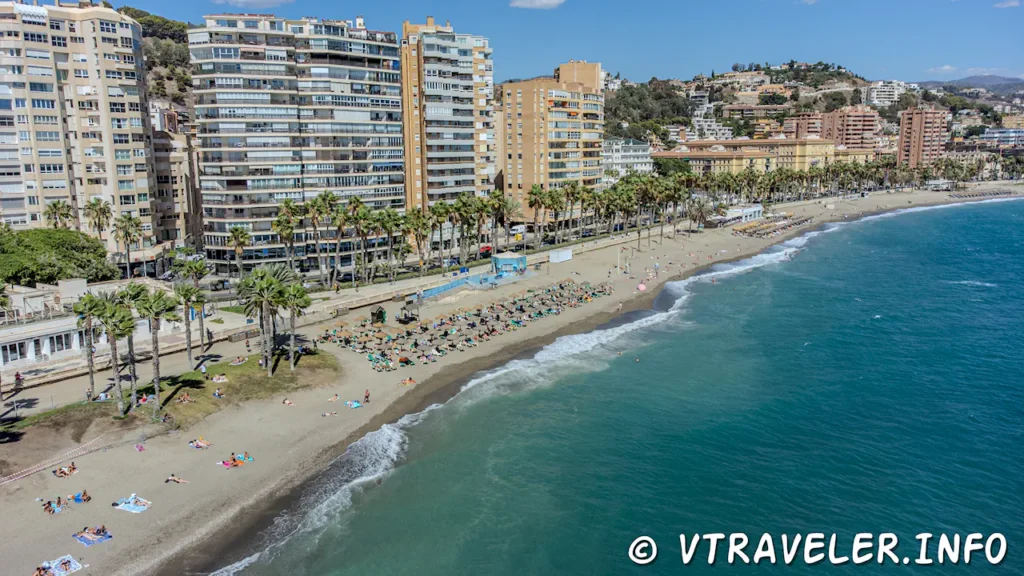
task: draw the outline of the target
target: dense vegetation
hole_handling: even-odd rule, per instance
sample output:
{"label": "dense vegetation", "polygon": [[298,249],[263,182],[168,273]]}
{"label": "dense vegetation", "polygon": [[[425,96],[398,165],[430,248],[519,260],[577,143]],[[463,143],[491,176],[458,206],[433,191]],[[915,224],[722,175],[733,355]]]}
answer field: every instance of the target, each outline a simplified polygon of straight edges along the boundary
{"label": "dense vegetation", "polygon": [[865,84],[864,79],[834,64],[819,62],[807,68],[796,67],[796,61],[791,61],[779,69],[769,69],[765,71],[771,79],[771,83],[780,84],[787,82],[800,82],[806,85],[817,88],[829,82],[846,82],[855,86]]}
{"label": "dense vegetation", "polygon": [[161,99],[168,99],[178,104],[185,105],[191,98],[191,77],[189,72],[190,58],[187,43],[188,23],[172,20],[151,14],[146,11],[123,5],[118,11],[138,21],[143,29],[143,49],[145,57],[148,82],[152,96]]}
{"label": "dense vegetation", "polygon": [[62,279],[81,278],[94,282],[116,279],[120,276],[119,269],[107,261],[106,249],[100,241],[77,231],[64,229],[35,229],[15,231],[5,229],[0,232],[0,282],[33,286],[38,283],[50,284]]}
{"label": "dense vegetation", "polygon": [[[606,135],[610,137],[622,137],[648,140],[647,132],[652,132],[664,141],[668,138],[667,133],[661,126],[672,124],[685,124],[692,113],[692,106],[685,94],[677,89],[667,81],[653,78],[647,83],[623,87],[607,100],[605,104],[606,121],[605,126]],[[623,127],[621,123],[628,123],[628,127]]]}

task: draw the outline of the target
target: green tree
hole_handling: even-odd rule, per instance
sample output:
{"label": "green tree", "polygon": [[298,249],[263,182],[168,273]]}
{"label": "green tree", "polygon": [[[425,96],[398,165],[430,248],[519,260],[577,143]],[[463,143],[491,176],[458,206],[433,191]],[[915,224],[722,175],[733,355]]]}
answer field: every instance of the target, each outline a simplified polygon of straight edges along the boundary
{"label": "green tree", "polygon": [[174,293],[176,297],[181,304],[185,326],[186,348],[188,361],[191,368],[194,364],[192,350],[191,315],[197,305],[200,305],[204,298],[202,292],[191,284],[182,283],[174,284]]}
{"label": "green tree", "polygon": [[82,329],[85,335],[87,364],[89,376],[89,398],[95,398],[95,392],[94,339],[94,322],[101,318],[106,307],[104,300],[88,292],[77,302],[73,306],[73,312],[78,315],[78,327]]}
{"label": "green tree", "polygon": [[117,341],[126,338],[135,331],[135,321],[130,309],[117,305],[114,294],[106,295],[102,313],[99,317],[111,348],[111,365],[115,386],[115,394],[118,417],[124,415],[125,411],[123,390],[121,382],[120,365],[120,357],[118,352]]}
{"label": "green tree", "polygon": [[243,261],[244,249],[250,245],[252,241],[249,232],[244,228],[237,226],[233,226],[229,231],[228,246],[233,249],[240,280],[244,275]]}
{"label": "green tree", "polygon": [[159,347],[159,332],[163,321],[179,321],[180,317],[176,311],[179,303],[175,297],[162,290],[154,289],[139,299],[136,305],[136,309],[141,317],[149,321],[151,336],[154,397],[155,397],[153,412],[154,418],[158,416],[160,409],[160,370]]}
{"label": "green tree", "polygon": [[123,212],[113,223],[113,228],[115,239],[123,245],[125,250],[126,272],[126,278],[131,278],[131,259],[130,254],[132,245],[139,241],[141,237],[141,220],[127,212]]}
{"label": "green tree", "polygon": [[103,231],[107,229],[113,218],[112,208],[110,203],[103,199],[97,197],[88,202],[83,209],[85,216],[89,223],[89,227],[95,232],[98,238],[102,238]]}
{"label": "green tree", "polygon": [[302,314],[312,303],[305,288],[300,283],[295,283],[287,286],[283,291],[281,295],[281,304],[289,311],[290,341],[290,370],[294,372],[296,359],[296,318]]}

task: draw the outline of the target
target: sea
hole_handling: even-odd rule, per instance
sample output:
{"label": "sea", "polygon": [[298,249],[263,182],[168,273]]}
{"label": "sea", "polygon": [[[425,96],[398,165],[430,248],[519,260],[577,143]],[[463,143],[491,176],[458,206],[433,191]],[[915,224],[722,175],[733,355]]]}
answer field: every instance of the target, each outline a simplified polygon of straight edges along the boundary
{"label": "sea", "polygon": [[[1024,574],[1024,201],[992,201],[979,204],[916,208],[826,226],[747,259],[717,266],[697,276],[667,285],[649,311],[628,314],[590,333],[568,336],[509,364],[477,375],[451,400],[368,434],[302,490],[298,501],[253,542],[254,554],[217,572],[217,576],[480,575],[745,573],[756,574]],[[899,538],[895,554],[900,562],[805,562],[802,547],[791,564],[784,561],[782,539],[813,534],[836,535],[835,556],[849,557],[855,535],[869,534],[876,556],[882,533]],[[777,562],[729,562],[725,552],[732,534],[748,536],[750,558],[766,533],[777,553]],[[720,533],[726,535],[711,566],[707,539],[684,566],[681,538]],[[964,565],[965,539],[974,532],[998,559],[1002,533],[1006,550],[996,566],[980,550]],[[941,535],[962,539],[959,564],[938,563],[937,542]],[[925,549],[932,565],[918,565],[921,533],[934,534]],[[655,560],[649,562],[653,547],[633,544],[642,535],[657,545]]]}

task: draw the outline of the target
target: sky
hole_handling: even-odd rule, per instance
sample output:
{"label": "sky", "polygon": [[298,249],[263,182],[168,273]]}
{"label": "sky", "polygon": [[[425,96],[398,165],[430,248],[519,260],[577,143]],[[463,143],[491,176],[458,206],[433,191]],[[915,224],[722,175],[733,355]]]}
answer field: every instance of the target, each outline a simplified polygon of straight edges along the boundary
{"label": "sky", "polygon": [[[688,79],[699,73],[724,72],[735,63],[803,61],[840,64],[870,80],[897,79],[907,81],[950,80],[981,73],[1024,78],[1024,8],[1021,0],[631,0],[373,0],[342,2],[327,0],[192,0],[167,4],[166,0],[133,0],[128,4],[176,20],[199,22],[205,13],[271,13],[284,17],[316,16],[328,19],[349,20],[363,14],[369,29],[400,32],[403,20],[422,23],[429,14],[439,21],[450,20],[456,31],[488,36],[494,51],[495,81],[550,74],[558,63],[572,59],[601,62],[605,69],[637,82],[655,77]],[[114,0],[115,7],[125,0]]]}

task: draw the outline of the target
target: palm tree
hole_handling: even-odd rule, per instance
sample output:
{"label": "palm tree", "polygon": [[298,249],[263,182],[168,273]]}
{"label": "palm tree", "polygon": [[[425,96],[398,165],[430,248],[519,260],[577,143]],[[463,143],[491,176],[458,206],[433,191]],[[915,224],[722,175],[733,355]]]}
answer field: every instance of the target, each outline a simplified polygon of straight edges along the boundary
{"label": "palm tree", "polygon": [[277,234],[280,239],[286,246],[286,255],[289,268],[294,269],[294,257],[295,249],[294,245],[295,233],[295,223],[292,217],[285,213],[281,212],[271,224],[271,230]]}
{"label": "palm tree", "polygon": [[320,232],[320,226],[324,221],[330,217],[338,200],[337,196],[329,191],[325,190],[310,202],[306,204],[306,213],[310,220],[313,230],[315,244],[319,282],[323,285],[323,262],[321,253]]}
{"label": "palm tree", "polygon": [[533,184],[527,195],[528,206],[533,212],[533,231],[535,238],[535,251],[540,249],[541,234],[539,234],[539,219],[541,212],[546,206],[546,194],[543,188],[537,184]]}
{"label": "palm tree", "polygon": [[118,417],[125,413],[120,371],[120,360],[117,348],[117,341],[134,333],[135,327],[135,319],[130,309],[117,304],[115,295],[105,303],[99,318],[107,335],[111,350],[112,373],[114,378]]}
{"label": "palm tree", "polygon": [[240,279],[244,276],[243,264],[243,259],[244,249],[250,245],[251,241],[251,234],[244,228],[236,226],[229,229],[230,235],[228,239],[228,246],[234,249],[236,262]]}
{"label": "palm tree", "polygon": [[148,320],[150,325],[152,349],[153,382],[155,399],[153,413],[154,417],[158,416],[160,409],[159,331],[163,321],[179,321],[180,317],[176,311],[179,304],[177,298],[160,289],[153,289],[138,300],[136,308],[140,316]]}
{"label": "palm tree", "polygon": [[102,233],[111,223],[113,216],[111,204],[106,200],[97,197],[89,201],[83,208],[84,213],[89,223],[89,227],[96,232],[97,236],[102,239]]}
{"label": "palm tree", "polygon": [[93,324],[102,314],[106,306],[102,299],[88,292],[73,306],[73,312],[79,316],[78,326],[83,329],[86,339],[86,350],[89,379],[90,398],[95,397]]}
{"label": "palm tree", "polygon": [[57,200],[48,203],[44,211],[44,218],[52,225],[54,229],[63,228],[70,228],[70,223],[74,218],[74,211],[70,204],[63,200]]}
{"label": "palm tree", "polygon": [[[349,223],[353,226],[355,234],[360,240],[360,249],[363,256],[362,260],[365,267],[366,259],[366,227],[370,217],[370,213],[369,209],[357,195],[348,199],[346,207],[349,217]],[[353,270],[352,274],[353,286],[358,291],[358,269],[356,263],[355,253],[353,256]]]}
{"label": "palm tree", "polygon": [[580,191],[579,195],[580,209],[580,213],[578,221],[578,230],[577,237],[582,240],[584,229],[584,216],[586,212],[594,207],[594,192],[592,188],[584,186]]}
{"label": "palm tree", "polygon": [[[174,264],[179,274],[186,278],[190,278],[195,289],[199,292],[200,286],[200,280],[210,273],[205,261],[201,259],[177,259]],[[199,322],[200,342],[200,352],[205,351],[205,343],[204,345],[205,331],[204,321],[205,311],[204,300],[198,300],[195,302],[201,306],[197,317]]]}
{"label": "palm tree", "polygon": [[503,195],[500,200],[497,208],[497,212],[505,231],[506,241],[506,247],[510,243],[511,231],[511,225],[513,221],[522,217],[521,205],[519,201],[510,196]]}
{"label": "palm tree", "polygon": [[[146,296],[147,290],[145,286],[139,283],[134,282],[130,282],[125,288],[114,294],[114,300],[116,304],[129,310],[135,308],[139,300]],[[128,357],[128,364],[131,383],[130,397],[131,401],[130,410],[133,410],[136,404],[137,387],[138,381],[136,366],[136,360],[134,344],[134,332],[127,335]]]}
{"label": "palm tree", "polygon": [[429,206],[429,217],[431,225],[431,245],[433,240],[433,231],[436,227],[439,235],[438,252],[438,264],[443,270],[447,270],[443,259],[444,243],[444,225],[447,220],[450,209],[450,205],[444,202],[439,202]]}
{"label": "palm tree", "polygon": [[259,319],[262,347],[261,354],[265,360],[268,373],[268,377],[272,375],[273,331],[273,318],[281,304],[285,285],[295,280],[294,272],[278,265],[272,265],[258,268],[239,285],[238,295],[243,304],[246,315],[250,317]]}
{"label": "palm tree", "polygon": [[186,346],[188,362],[190,367],[193,366],[191,322],[191,312],[193,312],[197,303],[203,299],[202,292],[190,284],[180,283],[174,286],[174,291],[175,295],[182,305],[185,326]]}
{"label": "palm tree", "polygon": [[141,238],[142,226],[141,220],[127,212],[123,212],[113,223],[113,228],[115,240],[124,246],[126,258],[126,278],[131,278],[131,261],[130,254],[131,246]]}
{"label": "palm tree", "polygon": [[[568,210],[567,227],[571,234],[573,214],[576,202],[580,199],[582,192],[582,187],[579,181],[573,181],[569,182],[562,190],[564,199]],[[580,219],[582,222],[582,209],[581,211]]]}
{"label": "palm tree", "polygon": [[341,263],[341,247],[345,229],[348,223],[348,213],[346,207],[339,204],[332,211],[329,216],[330,221],[334,228],[336,236],[335,249],[335,257],[331,272],[330,282],[332,286],[337,282],[339,283],[339,274]]}
{"label": "palm tree", "polygon": [[382,231],[387,237],[387,253],[386,260],[388,268],[389,281],[394,283],[394,270],[396,266],[392,266],[393,250],[393,237],[396,230],[399,231],[403,228],[403,217],[393,208],[387,207],[381,214],[380,222]]}
{"label": "palm tree", "polygon": [[290,327],[290,370],[294,371],[296,358],[296,317],[302,315],[303,311],[311,306],[312,302],[305,288],[300,283],[294,283],[289,285],[283,290],[280,300],[282,306],[288,309],[289,313]]}
{"label": "palm tree", "polygon": [[425,262],[429,256],[425,253],[429,251],[429,242],[428,238],[432,235],[432,226],[426,214],[418,208],[414,208],[407,212],[405,219],[405,232],[412,235],[416,244],[417,251],[419,258],[419,276],[422,277],[424,273]]}

